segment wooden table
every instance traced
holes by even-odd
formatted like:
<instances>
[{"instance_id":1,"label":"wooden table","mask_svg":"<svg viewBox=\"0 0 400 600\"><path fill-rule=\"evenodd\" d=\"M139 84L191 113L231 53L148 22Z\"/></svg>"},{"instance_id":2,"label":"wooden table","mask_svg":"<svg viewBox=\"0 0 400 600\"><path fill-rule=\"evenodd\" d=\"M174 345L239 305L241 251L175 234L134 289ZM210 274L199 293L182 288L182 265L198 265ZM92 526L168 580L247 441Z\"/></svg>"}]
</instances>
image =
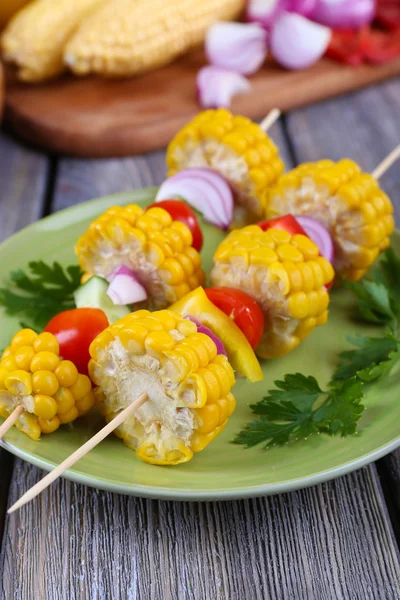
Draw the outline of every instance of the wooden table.
<instances>
[{"instance_id":1,"label":"wooden table","mask_svg":"<svg viewBox=\"0 0 400 600\"><path fill-rule=\"evenodd\" d=\"M356 472L327 484L288 494L245 501L213 503L181 503L152 501L98 491L60 479L31 504L9 517L5 516L6 505L12 503L44 474L39 470L0 449L0 538L3 531L0 565L0 600L111 600L118 599L223 600L368 600L400 600L400 451ZM0 235L2 239L44 215L95 197L160 183L165 175L164 152L119 160L80 160L48 156L24 147L4 132L0 138ZM372 169L400 140L400 79L348 96L291 112L271 130L289 167L297 163L322 158L338 159L345 155L358 161L366 170ZM395 166L382 178L382 185L393 200L400 217L400 165ZM7 273L7 265L1 265L2 276Z\"/></svg>"}]
</instances>

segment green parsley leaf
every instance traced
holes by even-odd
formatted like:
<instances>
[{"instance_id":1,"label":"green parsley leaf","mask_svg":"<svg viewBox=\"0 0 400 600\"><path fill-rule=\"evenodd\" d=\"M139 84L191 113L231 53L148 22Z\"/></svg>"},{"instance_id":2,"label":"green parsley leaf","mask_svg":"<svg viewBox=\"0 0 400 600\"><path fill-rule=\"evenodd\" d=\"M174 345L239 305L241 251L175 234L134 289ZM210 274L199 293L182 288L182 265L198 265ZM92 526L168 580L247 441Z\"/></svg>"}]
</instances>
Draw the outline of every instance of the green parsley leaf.
<instances>
[{"instance_id":1,"label":"green parsley leaf","mask_svg":"<svg viewBox=\"0 0 400 600\"><path fill-rule=\"evenodd\" d=\"M393 310L397 316L400 316L400 258L395 253L392 247L389 247L383 254L379 267L384 279L384 282L388 289L392 302Z\"/></svg>"},{"instance_id":2,"label":"green parsley leaf","mask_svg":"<svg viewBox=\"0 0 400 600\"><path fill-rule=\"evenodd\" d=\"M349 379L361 372L363 381L371 381L377 378L382 371L382 364L389 360L390 355L399 349L399 342L391 332L387 332L385 336L381 337L369 337L360 335L354 336L348 336L348 340L357 348L343 352L339 355L340 361L333 378L336 381Z\"/></svg>"},{"instance_id":3,"label":"green parsley leaf","mask_svg":"<svg viewBox=\"0 0 400 600\"><path fill-rule=\"evenodd\" d=\"M362 318L368 322L384 324L390 324L397 318L392 309L391 302L388 289L384 283L375 281L363 280L359 282L343 282L344 286L355 294L358 300L359 313Z\"/></svg>"}]
</instances>

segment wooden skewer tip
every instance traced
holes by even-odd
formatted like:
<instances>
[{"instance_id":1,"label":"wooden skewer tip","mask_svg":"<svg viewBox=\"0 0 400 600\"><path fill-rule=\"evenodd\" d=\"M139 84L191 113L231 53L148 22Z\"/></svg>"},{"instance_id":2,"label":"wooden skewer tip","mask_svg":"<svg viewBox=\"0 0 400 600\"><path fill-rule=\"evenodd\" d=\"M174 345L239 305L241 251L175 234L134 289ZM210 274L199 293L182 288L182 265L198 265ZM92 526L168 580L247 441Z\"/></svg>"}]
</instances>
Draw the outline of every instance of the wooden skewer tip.
<instances>
[{"instance_id":1,"label":"wooden skewer tip","mask_svg":"<svg viewBox=\"0 0 400 600\"><path fill-rule=\"evenodd\" d=\"M18 405L8 417L0 427L0 441L5 436L7 432L11 429L17 420L24 410L24 408L22 405Z\"/></svg>"},{"instance_id":2,"label":"wooden skewer tip","mask_svg":"<svg viewBox=\"0 0 400 600\"><path fill-rule=\"evenodd\" d=\"M380 164L376 167L372 173L372 176L378 181L382 175L400 158L400 144L391 151Z\"/></svg>"},{"instance_id":3,"label":"wooden skewer tip","mask_svg":"<svg viewBox=\"0 0 400 600\"><path fill-rule=\"evenodd\" d=\"M267 132L274 123L279 119L281 115L281 111L277 108L274 108L267 114L265 118L261 121L260 126L263 131Z\"/></svg>"}]
</instances>

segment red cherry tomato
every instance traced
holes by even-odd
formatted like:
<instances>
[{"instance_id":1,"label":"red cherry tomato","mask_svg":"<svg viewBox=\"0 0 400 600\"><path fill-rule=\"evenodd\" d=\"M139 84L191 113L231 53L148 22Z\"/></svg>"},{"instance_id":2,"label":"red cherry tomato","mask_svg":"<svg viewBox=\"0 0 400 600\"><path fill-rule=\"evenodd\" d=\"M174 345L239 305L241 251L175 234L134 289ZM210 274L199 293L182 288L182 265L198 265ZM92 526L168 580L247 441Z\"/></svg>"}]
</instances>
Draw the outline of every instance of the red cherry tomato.
<instances>
[{"instance_id":1,"label":"red cherry tomato","mask_svg":"<svg viewBox=\"0 0 400 600\"><path fill-rule=\"evenodd\" d=\"M94 308L79 308L68 310L60 313L51 319L44 330L54 334L58 341L60 346L60 356L64 359L72 361L78 369L79 373L88 374L88 363L90 359L89 350L89 346L98 334L108 327L109 323L106 315L102 310Z\"/></svg>"},{"instance_id":2,"label":"red cherry tomato","mask_svg":"<svg viewBox=\"0 0 400 600\"><path fill-rule=\"evenodd\" d=\"M267 220L257 223L258 226L264 231L273 228L285 231L293 235L298 234L307 235L305 231L293 215L289 214L283 216Z\"/></svg>"},{"instance_id":3,"label":"red cherry tomato","mask_svg":"<svg viewBox=\"0 0 400 600\"><path fill-rule=\"evenodd\" d=\"M212 288L206 288L205 292L210 301L232 319L239 328L243 332L253 349L257 347L261 340L264 330L264 315L258 303L249 295L241 290L227 287L216 287Z\"/></svg>"},{"instance_id":4,"label":"red cherry tomato","mask_svg":"<svg viewBox=\"0 0 400 600\"><path fill-rule=\"evenodd\" d=\"M192 234L193 240L192 244L195 249L200 252L203 245L203 235L195 213L185 202L175 199L174 199L160 201L152 204L147 208L159 207L164 209L171 215L172 219L183 223L188 227Z\"/></svg>"}]
</instances>

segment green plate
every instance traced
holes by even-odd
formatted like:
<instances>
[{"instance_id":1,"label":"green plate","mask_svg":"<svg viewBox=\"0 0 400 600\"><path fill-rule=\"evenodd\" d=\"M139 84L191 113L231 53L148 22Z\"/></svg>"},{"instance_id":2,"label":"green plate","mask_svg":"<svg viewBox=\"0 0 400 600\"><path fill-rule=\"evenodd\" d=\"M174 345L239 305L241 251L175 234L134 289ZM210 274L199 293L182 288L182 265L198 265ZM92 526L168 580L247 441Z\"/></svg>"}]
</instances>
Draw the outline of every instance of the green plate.
<instances>
[{"instance_id":1,"label":"green plate","mask_svg":"<svg viewBox=\"0 0 400 600\"><path fill-rule=\"evenodd\" d=\"M351 316L355 314L354 299L345 290L335 290L332 294L331 312L328 324L316 330L293 353L282 359L263 362L264 381L253 385L241 379L236 385L237 410L220 436L189 463L173 467L157 467L143 463L116 437L110 436L65 474L69 479L95 487L138 496L185 500L213 500L249 497L288 491L328 480L363 466L400 446L400 408L397 375L393 374L389 381L372 387L366 398L367 409L361 419L358 434L347 438L331 438L327 436L312 436L308 439L265 451L260 448L247 449L230 443L233 437L252 416L248 405L257 401L273 386L273 381L288 373L299 372L317 377L322 385L330 379L338 352L346 348L345 335L353 332L374 333L374 328L353 322ZM117 195L83 204L41 220L15 235L0 246L1 280L5 281L9 270L26 266L28 260L42 259L46 261L58 260L65 265L75 262L73 248L78 236L84 232L90 221L111 205L132 202L145 204L153 200L155 189ZM57 465L95 433L102 425L102 419L95 410L89 415L35 442L14 428L7 435L2 447L33 464L47 470ZM213 253L223 236L220 231L204 224L205 242L203 256L206 272L210 269ZM0 347L5 347L18 327L18 322L0 313ZM400 247L400 236L396 235L394 242Z\"/></svg>"}]
</instances>

